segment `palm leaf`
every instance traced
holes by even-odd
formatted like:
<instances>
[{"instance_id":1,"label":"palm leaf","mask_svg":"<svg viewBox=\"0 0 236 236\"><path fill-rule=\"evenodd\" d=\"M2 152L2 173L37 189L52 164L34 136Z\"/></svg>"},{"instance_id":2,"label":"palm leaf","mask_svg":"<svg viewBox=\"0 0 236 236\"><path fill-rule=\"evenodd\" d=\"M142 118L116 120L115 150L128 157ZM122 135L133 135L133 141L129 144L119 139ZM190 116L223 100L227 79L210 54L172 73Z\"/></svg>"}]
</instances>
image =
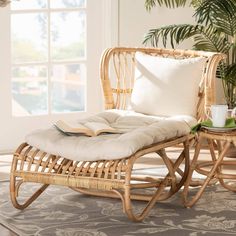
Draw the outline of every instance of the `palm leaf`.
<instances>
[{"instance_id":1,"label":"palm leaf","mask_svg":"<svg viewBox=\"0 0 236 236\"><path fill-rule=\"evenodd\" d=\"M230 56L231 54L231 62L232 64L236 63L236 36L235 38L235 42L234 40L231 44Z\"/></svg>"},{"instance_id":2,"label":"palm leaf","mask_svg":"<svg viewBox=\"0 0 236 236\"><path fill-rule=\"evenodd\" d=\"M226 36L222 34L218 34L217 29L211 26L207 26L209 27L203 27L200 34L195 35L194 40L194 49L199 50L213 51L225 53L228 53L230 49L231 45L228 41Z\"/></svg>"},{"instance_id":3,"label":"palm leaf","mask_svg":"<svg viewBox=\"0 0 236 236\"><path fill-rule=\"evenodd\" d=\"M152 8L158 5L160 6L164 5L169 8L174 8L182 6L182 7L186 5L187 1L188 0L146 0L145 3L145 5L146 9L150 11L151 9Z\"/></svg>"},{"instance_id":4,"label":"palm leaf","mask_svg":"<svg viewBox=\"0 0 236 236\"><path fill-rule=\"evenodd\" d=\"M195 41L194 48L197 50L202 50L222 52L226 53L230 50L231 45L227 40L226 36L217 34L217 30L213 27L210 26L206 27L199 25L194 25L184 24L182 25L172 25L163 27L156 29L151 29L145 37L143 43L145 44L150 43L152 46L157 47L159 42L162 41L164 47L168 46L167 45L168 39L170 39L171 46L174 48L176 44L178 44L184 40L189 38L194 37L194 43Z\"/></svg>"},{"instance_id":5,"label":"palm leaf","mask_svg":"<svg viewBox=\"0 0 236 236\"><path fill-rule=\"evenodd\" d=\"M166 47L168 39L170 39L170 42L173 49L177 43L178 44L184 40L192 37L193 36L200 34L204 29L204 27L199 25L181 24L183 25L172 25L154 29L149 30L149 32L145 35L143 43L146 44L150 43L153 47L158 47L158 44L161 40L165 48Z\"/></svg>"},{"instance_id":6,"label":"palm leaf","mask_svg":"<svg viewBox=\"0 0 236 236\"><path fill-rule=\"evenodd\" d=\"M148 11L149 11L154 7L158 5L158 6L162 6L163 5L169 8L173 8L182 7L186 6L187 3L195 8L199 6L203 0L193 0L189 2L188 0L145 0L145 6Z\"/></svg>"},{"instance_id":7,"label":"palm leaf","mask_svg":"<svg viewBox=\"0 0 236 236\"><path fill-rule=\"evenodd\" d=\"M226 65L226 64L222 62L219 69L220 75L220 77L218 78L222 79L223 90L224 92L227 103L231 109L232 108L235 107L236 103L235 91L236 83L236 63L230 65Z\"/></svg>"},{"instance_id":8,"label":"palm leaf","mask_svg":"<svg viewBox=\"0 0 236 236\"><path fill-rule=\"evenodd\" d=\"M225 79L231 83L232 84L236 85L236 63L232 64L226 67Z\"/></svg>"},{"instance_id":9,"label":"palm leaf","mask_svg":"<svg viewBox=\"0 0 236 236\"><path fill-rule=\"evenodd\" d=\"M217 28L219 32L224 32L225 34L233 36L236 32L236 1L234 0L205 0L207 1L203 1L197 9L195 15L198 20L197 19L198 24L203 24L208 25L210 24Z\"/></svg>"}]
</instances>

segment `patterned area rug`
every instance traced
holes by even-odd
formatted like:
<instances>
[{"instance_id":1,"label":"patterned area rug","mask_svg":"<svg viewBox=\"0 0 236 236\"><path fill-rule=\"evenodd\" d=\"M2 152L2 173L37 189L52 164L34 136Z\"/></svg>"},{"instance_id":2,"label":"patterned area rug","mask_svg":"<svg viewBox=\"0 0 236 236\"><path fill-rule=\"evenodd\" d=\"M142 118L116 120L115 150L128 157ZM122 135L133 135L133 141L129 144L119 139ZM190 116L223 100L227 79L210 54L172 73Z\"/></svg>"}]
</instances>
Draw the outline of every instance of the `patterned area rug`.
<instances>
[{"instance_id":1,"label":"patterned area rug","mask_svg":"<svg viewBox=\"0 0 236 236\"><path fill-rule=\"evenodd\" d=\"M105 198L86 196L73 191L69 188L54 186L49 187L31 206L22 211L15 209L12 205L9 199L9 182L4 182L0 184L0 222L4 225L20 235L71 236L116 236L121 235L125 236L162 235L179 235L183 236L188 235L192 236L209 235L219 236L226 235L236 235L236 199L235 194L226 190L219 186L212 186L208 188L199 202L192 209L185 209L181 203L181 194L178 193L168 201L158 203L149 216L142 223L134 223L128 220L121 210L121 204L120 200ZM22 188L21 195L25 196L37 188L33 185L24 185L28 187ZM138 209L144 205L140 202L133 203Z\"/></svg>"}]
</instances>

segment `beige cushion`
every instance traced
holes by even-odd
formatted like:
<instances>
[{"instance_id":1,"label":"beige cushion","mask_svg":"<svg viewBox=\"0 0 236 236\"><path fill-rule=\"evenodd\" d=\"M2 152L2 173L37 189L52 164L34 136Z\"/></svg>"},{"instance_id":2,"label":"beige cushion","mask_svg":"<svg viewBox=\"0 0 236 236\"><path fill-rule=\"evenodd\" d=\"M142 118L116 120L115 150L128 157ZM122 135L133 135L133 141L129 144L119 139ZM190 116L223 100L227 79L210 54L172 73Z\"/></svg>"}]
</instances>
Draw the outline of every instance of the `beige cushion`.
<instances>
[{"instance_id":1,"label":"beige cushion","mask_svg":"<svg viewBox=\"0 0 236 236\"><path fill-rule=\"evenodd\" d=\"M199 57L186 59L178 59L157 57L137 52L136 55L136 62L137 62L135 75L136 79L131 98L131 106L134 111L151 115L161 115L165 116L180 115L188 115L195 116L196 114L197 96L200 82L206 58Z\"/></svg>"},{"instance_id":2,"label":"beige cushion","mask_svg":"<svg viewBox=\"0 0 236 236\"><path fill-rule=\"evenodd\" d=\"M106 111L79 121L79 123L94 122L98 122L107 124L123 132L122 134L105 134L93 137L88 137L83 135L73 136L68 136L60 132L56 128L52 128L43 130L36 130L26 136L26 142L31 145L41 150L55 155L59 155L77 161L86 160L88 161L105 159L109 160L114 159L118 159L129 156L141 149L155 143L189 134L191 127L197 123L196 119L190 116L177 116L165 118L164 117L150 116L145 115L131 111L113 110Z\"/></svg>"}]
</instances>

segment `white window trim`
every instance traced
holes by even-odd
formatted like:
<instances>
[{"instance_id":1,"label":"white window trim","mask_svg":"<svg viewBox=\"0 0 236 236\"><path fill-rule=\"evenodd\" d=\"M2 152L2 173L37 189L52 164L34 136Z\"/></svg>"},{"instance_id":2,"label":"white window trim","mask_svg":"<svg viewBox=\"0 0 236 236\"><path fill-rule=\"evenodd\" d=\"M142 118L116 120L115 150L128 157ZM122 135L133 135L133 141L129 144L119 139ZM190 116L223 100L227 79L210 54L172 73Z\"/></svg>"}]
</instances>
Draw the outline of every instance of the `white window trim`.
<instances>
[{"instance_id":1,"label":"white window trim","mask_svg":"<svg viewBox=\"0 0 236 236\"><path fill-rule=\"evenodd\" d=\"M119 0L104 0L103 3L104 14L103 16L104 34L104 48L112 47L114 46L118 46L119 44Z\"/></svg>"}]
</instances>

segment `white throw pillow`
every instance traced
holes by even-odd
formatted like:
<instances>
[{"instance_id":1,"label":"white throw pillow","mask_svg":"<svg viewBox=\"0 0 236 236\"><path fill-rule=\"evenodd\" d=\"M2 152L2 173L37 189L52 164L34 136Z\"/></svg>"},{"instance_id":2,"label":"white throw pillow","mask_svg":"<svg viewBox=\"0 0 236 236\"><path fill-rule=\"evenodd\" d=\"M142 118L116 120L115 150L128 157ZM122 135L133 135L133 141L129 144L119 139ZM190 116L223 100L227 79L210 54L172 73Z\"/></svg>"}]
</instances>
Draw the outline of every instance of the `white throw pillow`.
<instances>
[{"instance_id":1,"label":"white throw pillow","mask_svg":"<svg viewBox=\"0 0 236 236\"><path fill-rule=\"evenodd\" d=\"M196 114L197 99L198 91L205 63L207 59L202 57L198 57L185 59L176 59L153 56L137 52L135 56L136 58L136 62L135 81L133 91L131 97L131 106L134 111L146 114L153 115L169 116L176 115L188 115L195 116Z\"/></svg>"}]
</instances>

